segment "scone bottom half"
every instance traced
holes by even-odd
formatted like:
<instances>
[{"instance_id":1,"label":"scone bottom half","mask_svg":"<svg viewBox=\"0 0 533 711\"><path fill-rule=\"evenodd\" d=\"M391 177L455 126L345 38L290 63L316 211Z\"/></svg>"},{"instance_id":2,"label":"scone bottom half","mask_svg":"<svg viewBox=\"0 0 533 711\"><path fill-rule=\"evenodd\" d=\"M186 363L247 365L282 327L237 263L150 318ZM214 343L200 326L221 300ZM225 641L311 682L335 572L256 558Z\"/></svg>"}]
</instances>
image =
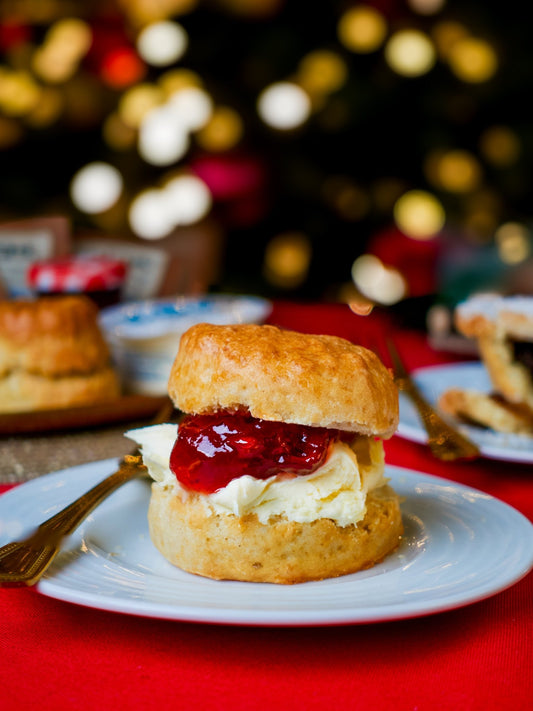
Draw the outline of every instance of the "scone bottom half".
<instances>
[{"instance_id":1,"label":"scone bottom half","mask_svg":"<svg viewBox=\"0 0 533 711\"><path fill-rule=\"evenodd\" d=\"M236 513L213 505L211 492L184 488L178 475L178 484L154 482L148 515L151 539L158 550L172 564L188 572L213 579L290 584L341 576L376 565L399 546L403 532L399 497L383 477L366 490L357 471L358 461L350 442L378 440L382 460L375 466L383 468L381 440L393 435L398 421L398 392L390 373L373 353L340 338L302 334L265 325L216 326L201 323L184 333L169 379L169 393L177 408L191 418L222 414L232 418L232 413L278 425L281 433L286 426L340 431L345 460L353 460L360 491L354 489L354 497L362 497L363 507L357 519L349 523L319 514L313 519L294 520L300 517L274 508L275 514L264 521L259 505ZM283 473L270 478L279 481L275 496L284 496L285 477L291 495L290 482L307 480L320 475L322 464L311 474ZM238 474L233 478L241 481L250 477L250 469L245 476ZM332 464L326 476L338 476ZM239 488L233 481L227 487L227 491ZM358 444L360 457L365 448ZM374 465L366 465L371 473Z\"/></svg>"}]
</instances>

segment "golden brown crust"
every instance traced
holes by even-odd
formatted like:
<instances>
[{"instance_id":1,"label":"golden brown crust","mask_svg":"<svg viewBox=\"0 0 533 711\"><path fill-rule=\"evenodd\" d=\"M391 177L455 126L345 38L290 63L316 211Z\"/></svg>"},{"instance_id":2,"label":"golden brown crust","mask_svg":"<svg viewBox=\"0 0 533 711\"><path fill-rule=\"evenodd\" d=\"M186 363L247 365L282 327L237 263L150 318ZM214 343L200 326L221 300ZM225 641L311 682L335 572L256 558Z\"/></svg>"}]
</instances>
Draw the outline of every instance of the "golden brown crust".
<instances>
[{"instance_id":1,"label":"golden brown crust","mask_svg":"<svg viewBox=\"0 0 533 711\"><path fill-rule=\"evenodd\" d=\"M243 324L227 326L197 324L184 333L169 379L169 393L176 406L183 411L195 414L223 409L248 409L252 416L262 419L341 429L387 438L393 434L398 425L398 395L396 386L390 373L373 352L339 337L324 335L309 335L281 329L270 325Z\"/></svg>"},{"instance_id":2,"label":"golden brown crust","mask_svg":"<svg viewBox=\"0 0 533 711\"><path fill-rule=\"evenodd\" d=\"M110 366L88 374L67 376L52 378L21 371L11 373L0 379L0 412L4 413L27 412L39 410L56 409L108 402L120 396L120 388L117 375Z\"/></svg>"},{"instance_id":3,"label":"golden brown crust","mask_svg":"<svg viewBox=\"0 0 533 711\"><path fill-rule=\"evenodd\" d=\"M497 396L471 390L463 390L456 388L452 388L441 394L438 405L442 411L457 418L466 420L475 424L490 428L498 432L518 434L533 436L533 411L524 405L514 405Z\"/></svg>"},{"instance_id":4,"label":"golden brown crust","mask_svg":"<svg viewBox=\"0 0 533 711\"><path fill-rule=\"evenodd\" d=\"M481 358L486 368L495 391L512 403L524 403L533 409L533 381L531 371L523 364L515 359L512 342L505 338L479 338L478 343Z\"/></svg>"},{"instance_id":5,"label":"golden brown crust","mask_svg":"<svg viewBox=\"0 0 533 711\"><path fill-rule=\"evenodd\" d=\"M60 408L106 402L119 396L120 388L118 376L110 363L110 352L99 327L97 306L85 296L72 295L0 302L0 412L8 413Z\"/></svg>"},{"instance_id":6,"label":"golden brown crust","mask_svg":"<svg viewBox=\"0 0 533 711\"><path fill-rule=\"evenodd\" d=\"M32 300L16 300L0 302L0 375L19 369L48 376L58 376L75 373L88 373L107 366L110 358L109 350L98 325L98 312L94 303L85 296L45 297Z\"/></svg>"},{"instance_id":7,"label":"golden brown crust","mask_svg":"<svg viewBox=\"0 0 533 711\"><path fill-rule=\"evenodd\" d=\"M330 519L321 519L308 523L298 523L278 517L267 524L261 524L254 513L240 518L232 514L208 514L198 494L192 494L185 500L168 488L153 484L148 516L151 538L156 547L172 564L189 572L209 578L289 584L340 576L374 566L399 545L403 531L398 495L386 485L367 495L367 515L359 524L340 527Z\"/></svg>"}]
</instances>

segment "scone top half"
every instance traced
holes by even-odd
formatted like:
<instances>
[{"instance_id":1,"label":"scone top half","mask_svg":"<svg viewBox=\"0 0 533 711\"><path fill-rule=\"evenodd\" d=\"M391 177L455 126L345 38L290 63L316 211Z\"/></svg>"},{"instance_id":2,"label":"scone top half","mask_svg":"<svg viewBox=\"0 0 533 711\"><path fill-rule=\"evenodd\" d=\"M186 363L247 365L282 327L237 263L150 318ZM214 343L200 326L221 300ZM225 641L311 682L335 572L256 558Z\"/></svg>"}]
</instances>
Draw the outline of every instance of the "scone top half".
<instances>
[{"instance_id":1,"label":"scone top half","mask_svg":"<svg viewBox=\"0 0 533 711\"><path fill-rule=\"evenodd\" d=\"M204 414L220 411L248 411L252 417L265 420L337 429L387 439L396 431L399 417L397 388L390 373L373 352L339 337L298 333L269 325L242 324L221 326L203 323L193 326L181 337L180 346L169 377L169 394L177 408L188 414Z\"/></svg>"}]
</instances>

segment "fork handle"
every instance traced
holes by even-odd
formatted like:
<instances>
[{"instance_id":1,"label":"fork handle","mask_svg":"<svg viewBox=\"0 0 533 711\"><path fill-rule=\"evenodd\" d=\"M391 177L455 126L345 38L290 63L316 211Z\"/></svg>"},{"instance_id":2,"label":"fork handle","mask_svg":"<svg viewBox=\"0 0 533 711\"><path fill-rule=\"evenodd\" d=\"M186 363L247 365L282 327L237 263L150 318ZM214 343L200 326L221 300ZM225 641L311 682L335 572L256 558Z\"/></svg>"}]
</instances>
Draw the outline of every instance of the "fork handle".
<instances>
[{"instance_id":1,"label":"fork handle","mask_svg":"<svg viewBox=\"0 0 533 711\"><path fill-rule=\"evenodd\" d=\"M60 539L69 534L107 497L123 484L132 479L144 475L147 471L146 467L142 462L141 454L126 455L121 461L118 469L59 512L39 525L37 531L52 535L57 534Z\"/></svg>"},{"instance_id":2,"label":"fork handle","mask_svg":"<svg viewBox=\"0 0 533 711\"><path fill-rule=\"evenodd\" d=\"M77 527L95 508L101 502L123 484L146 473L146 467L142 464L140 455L127 455L121 462L118 469L73 502L43 523L25 540L7 544L0 549L0 587L15 587L35 584L42 576L59 552L63 539Z\"/></svg>"}]
</instances>

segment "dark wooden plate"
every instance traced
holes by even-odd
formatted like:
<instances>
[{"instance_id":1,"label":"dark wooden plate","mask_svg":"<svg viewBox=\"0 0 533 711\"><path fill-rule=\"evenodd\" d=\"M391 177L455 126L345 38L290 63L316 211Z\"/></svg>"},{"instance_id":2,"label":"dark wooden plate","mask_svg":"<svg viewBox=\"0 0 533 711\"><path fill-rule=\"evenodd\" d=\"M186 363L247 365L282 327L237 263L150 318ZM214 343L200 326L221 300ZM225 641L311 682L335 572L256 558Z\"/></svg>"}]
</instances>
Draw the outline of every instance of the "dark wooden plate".
<instances>
[{"instance_id":1,"label":"dark wooden plate","mask_svg":"<svg viewBox=\"0 0 533 711\"><path fill-rule=\"evenodd\" d=\"M81 407L58 409L6 414L0 414L0 435L11 435L37 433L49 431L84 429L118 423L138 420L149 419L155 415L167 401L166 396L127 395L106 403Z\"/></svg>"}]
</instances>

